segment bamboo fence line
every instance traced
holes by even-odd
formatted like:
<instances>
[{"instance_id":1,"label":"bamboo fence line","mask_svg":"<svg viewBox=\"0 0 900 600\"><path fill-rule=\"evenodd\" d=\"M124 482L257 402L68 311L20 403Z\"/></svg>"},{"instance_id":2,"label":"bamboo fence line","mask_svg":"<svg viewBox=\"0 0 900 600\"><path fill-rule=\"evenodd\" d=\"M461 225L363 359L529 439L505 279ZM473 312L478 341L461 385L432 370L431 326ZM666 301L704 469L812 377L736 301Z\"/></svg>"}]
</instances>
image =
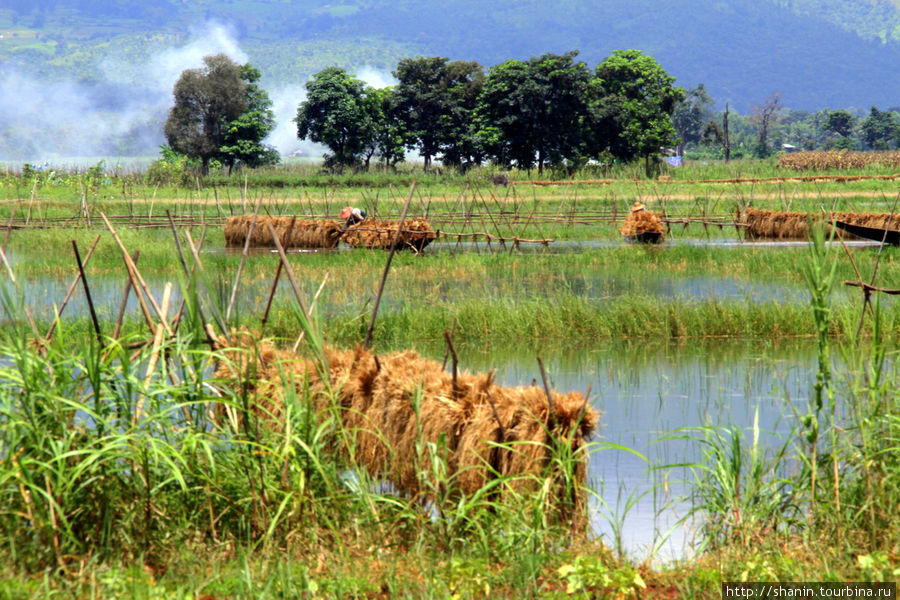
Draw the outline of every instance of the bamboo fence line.
<instances>
[{"instance_id":1,"label":"bamboo fence line","mask_svg":"<svg viewBox=\"0 0 900 600\"><path fill-rule=\"evenodd\" d=\"M488 211L480 212L420 215L411 215L411 218L427 218L428 222L437 225L489 225L492 219L500 225L522 226L532 224L581 225L615 225L621 223L629 212L624 209L620 211L580 211L572 215L549 211L525 214L506 212L493 213ZM95 219L88 220L79 215L78 217L59 217L28 221L24 218L13 218L0 223L0 231L28 229L53 229L57 228L102 229L102 222ZM664 212L663 222L683 224L701 224L734 226L736 222L733 214L680 215ZM107 215L107 219L117 226L135 229L152 228L169 228L171 223L164 214L149 218L133 219L127 216L115 216ZM209 217L202 219L194 217L172 215L176 227L224 227L227 217ZM297 214L298 218L327 221L333 219L328 215L322 214L302 215ZM457 235L445 231L445 235Z\"/></svg>"},{"instance_id":2,"label":"bamboo fence line","mask_svg":"<svg viewBox=\"0 0 900 600\"><path fill-rule=\"evenodd\" d=\"M801 182L849 182L871 180L893 181L900 180L900 173L883 175L788 175L772 177L688 180L665 177L654 180L646 180L634 179L634 183L645 185L662 184L745 184L768 183ZM556 186L589 185L609 185L623 180L603 179L593 180L510 180L510 185Z\"/></svg>"}]
</instances>

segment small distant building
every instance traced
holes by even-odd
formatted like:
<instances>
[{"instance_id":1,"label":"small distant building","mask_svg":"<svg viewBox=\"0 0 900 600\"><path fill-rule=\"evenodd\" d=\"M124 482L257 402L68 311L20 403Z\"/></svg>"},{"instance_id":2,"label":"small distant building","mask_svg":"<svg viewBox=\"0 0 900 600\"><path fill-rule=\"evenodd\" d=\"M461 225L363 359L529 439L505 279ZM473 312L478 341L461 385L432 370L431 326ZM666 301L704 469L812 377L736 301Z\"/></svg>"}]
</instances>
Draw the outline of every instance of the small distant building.
<instances>
[{"instance_id":1,"label":"small distant building","mask_svg":"<svg viewBox=\"0 0 900 600\"><path fill-rule=\"evenodd\" d=\"M799 151L797 147L793 145L784 143L786 144L782 144L782 150L787 153L791 153Z\"/></svg>"}]
</instances>

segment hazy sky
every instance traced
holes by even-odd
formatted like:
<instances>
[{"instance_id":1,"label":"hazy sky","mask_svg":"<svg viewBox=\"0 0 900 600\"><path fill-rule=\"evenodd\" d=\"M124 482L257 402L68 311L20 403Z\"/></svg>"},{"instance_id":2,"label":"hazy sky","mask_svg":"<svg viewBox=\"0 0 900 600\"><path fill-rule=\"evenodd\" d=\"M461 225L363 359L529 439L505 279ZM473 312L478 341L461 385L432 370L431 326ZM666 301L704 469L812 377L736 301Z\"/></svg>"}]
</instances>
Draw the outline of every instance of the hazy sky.
<instances>
[{"instance_id":1,"label":"hazy sky","mask_svg":"<svg viewBox=\"0 0 900 600\"><path fill-rule=\"evenodd\" d=\"M89 86L73 81L45 81L4 66L0 80L0 133L7 138L1 146L17 148L15 156L0 156L0 160L10 160L36 162L82 159L88 161L120 153L122 148L145 155L156 155L158 147L165 142L162 125L173 103L172 88L183 70L201 67L204 56L222 52L238 63L248 63L248 57L229 30L222 25L211 23L193 31L189 43L161 51L148 60L148 68L141 70L143 79L139 84L124 77L135 70L117 62L115 57L106 58L99 66L107 78L99 85ZM322 147L297 139L294 121L298 105L306 96L302 85L293 84L276 88L267 88L276 114L276 128L266 141L285 155L301 149L308 154L321 155ZM373 87L391 85L390 74L363 67L357 75Z\"/></svg>"}]
</instances>

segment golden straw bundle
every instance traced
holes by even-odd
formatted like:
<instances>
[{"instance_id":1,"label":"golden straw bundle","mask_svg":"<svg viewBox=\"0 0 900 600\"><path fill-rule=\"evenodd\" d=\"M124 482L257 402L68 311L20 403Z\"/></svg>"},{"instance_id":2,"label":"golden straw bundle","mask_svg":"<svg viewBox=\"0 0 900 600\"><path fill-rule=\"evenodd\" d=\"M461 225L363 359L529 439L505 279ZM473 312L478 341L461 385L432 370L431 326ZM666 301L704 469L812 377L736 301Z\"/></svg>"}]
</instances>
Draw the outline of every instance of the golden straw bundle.
<instances>
[{"instance_id":1,"label":"golden straw bundle","mask_svg":"<svg viewBox=\"0 0 900 600\"><path fill-rule=\"evenodd\" d=\"M341 235L342 240L352 246L357 247L389 249L392 243L398 228L399 221L380 221L373 219L367 219L351 226ZM404 221L398 240L397 249L409 248L417 252L421 251L438 236L423 217L417 217Z\"/></svg>"},{"instance_id":2,"label":"golden straw bundle","mask_svg":"<svg viewBox=\"0 0 900 600\"><path fill-rule=\"evenodd\" d=\"M283 247L288 248L333 248L338 245L341 227L340 222L328 220L296 219L291 227L292 217L274 217L259 215L250 239L250 245L254 247L275 247L267 226L272 225ZM224 232L227 247L242 247L245 243L254 215L230 216L225 223Z\"/></svg>"},{"instance_id":3,"label":"golden straw bundle","mask_svg":"<svg viewBox=\"0 0 900 600\"><path fill-rule=\"evenodd\" d=\"M739 216L738 220L740 224L744 225L746 237L754 239L806 239L809 231L809 220L811 216L817 222L825 217L822 213L786 212L747 208ZM894 215L892 219L890 213L846 212L831 212L828 218L866 227L900 230L900 215ZM841 237L845 233L838 229L835 233Z\"/></svg>"},{"instance_id":4,"label":"golden straw bundle","mask_svg":"<svg viewBox=\"0 0 900 600\"><path fill-rule=\"evenodd\" d=\"M470 495L498 476L511 476L507 490L533 490L539 478L547 476L554 445L565 444L574 457L574 479L567 488L559 477L552 477L563 488L555 490L554 505L576 521L584 511L587 458L584 441L594 430L598 415L580 392L551 393L552 407L543 388L498 386L491 375L459 373L456 380L440 364L408 351L379 356L359 347L353 350L325 349L330 387L324 384L314 364L289 352L277 350L265 341L254 347L252 335L242 333L234 342L241 349L228 351L229 361L220 362L216 376L245 383L258 402L258 410L277 427L286 386L298 388L307 380L319 411L326 409L332 400L339 405L344 430L352 436L347 451L375 477L385 477L409 495L427 494L431 486L423 486L422 472L430 472L420 449L431 443L446 461L450 482L457 490Z\"/></svg>"},{"instance_id":5,"label":"golden straw bundle","mask_svg":"<svg viewBox=\"0 0 900 600\"><path fill-rule=\"evenodd\" d=\"M665 228L660 216L651 211L643 210L630 212L627 216L623 225L620 229L620 233L625 236L634 236L646 233L658 233L663 237L665 233Z\"/></svg>"}]
</instances>

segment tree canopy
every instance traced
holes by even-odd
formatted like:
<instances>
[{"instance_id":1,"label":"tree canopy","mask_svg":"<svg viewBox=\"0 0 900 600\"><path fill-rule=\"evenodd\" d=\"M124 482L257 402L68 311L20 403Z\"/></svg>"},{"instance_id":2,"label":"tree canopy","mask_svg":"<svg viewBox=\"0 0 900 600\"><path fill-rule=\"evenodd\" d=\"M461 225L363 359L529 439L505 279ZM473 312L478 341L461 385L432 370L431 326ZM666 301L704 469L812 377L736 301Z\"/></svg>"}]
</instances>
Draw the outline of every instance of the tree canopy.
<instances>
[{"instance_id":1,"label":"tree canopy","mask_svg":"<svg viewBox=\"0 0 900 600\"><path fill-rule=\"evenodd\" d=\"M618 131L607 139L611 155L627 160L641 156L649 166L651 156L658 154L661 148L675 145L678 139L671 117L677 105L684 97L684 90L674 85L675 78L668 75L655 59L637 50L616 50L596 68L597 89L602 109L599 114Z\"/></svg>"},{"instance_id":2,"label":"tree canopy","mask_svg":"<svg viewBox=\"0 0 900 600\"><path fill-rule=\"evenodd\" d=\"M207 173L211 159L218 159L230 167L241 161L253 166L277 161L277 153L260 143L274 126L274 114L270 111L271 103L266 92L256 85L260 73L249 65L240 66L223 54L203 57L204 67L184 70L173 88L174 102L164 126L164 134L172 150L201 161L203 173Z\"/></svg>"},{"instance_id":3,"label":"tree canopy","mask_svg":"<svg viewBox=\"0 0 900 600\"><path fill-rule=\"evenodd\" d=\"M332 153L325 155L325 165L341 171L346 167L358 164L366 146L372 143L375 129L373 107L366 104L366 85L339 67L329 67L315 75L306 85L307 99L299 105L296 120L298 137L326 145Z\"/></svg>"}]
</instances>

